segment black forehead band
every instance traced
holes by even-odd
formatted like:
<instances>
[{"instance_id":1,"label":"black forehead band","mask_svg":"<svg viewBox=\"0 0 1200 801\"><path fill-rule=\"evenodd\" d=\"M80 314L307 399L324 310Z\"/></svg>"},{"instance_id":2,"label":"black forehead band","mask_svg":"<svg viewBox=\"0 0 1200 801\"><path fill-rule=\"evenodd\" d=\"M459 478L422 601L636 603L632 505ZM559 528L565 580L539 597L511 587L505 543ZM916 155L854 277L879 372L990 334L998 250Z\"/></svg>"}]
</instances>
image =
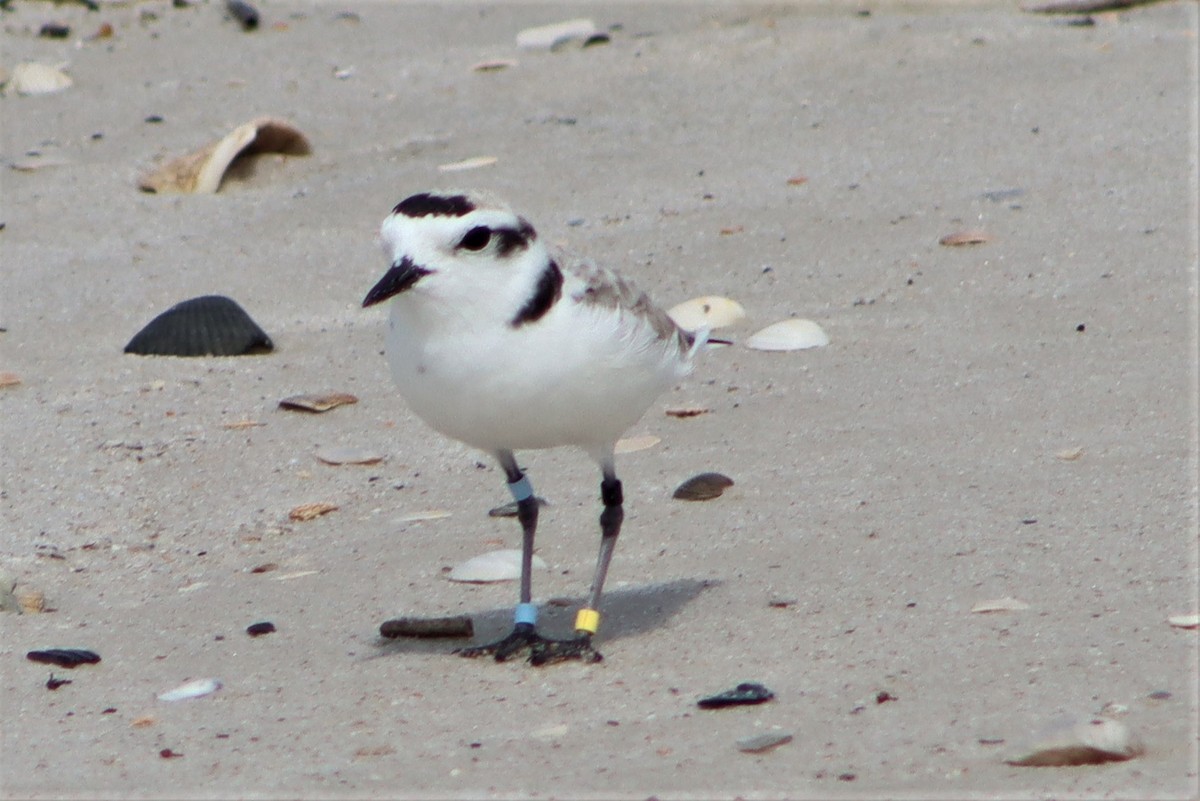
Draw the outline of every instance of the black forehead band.
<instances>
[{"instance_id":1,"label":"black forehead band","mask_svg":"<svg viewBox=\"0 0 1200 801\"><path fill-rule=\"evenodd\" d=\"M393 213L403 215L410 218L416 218L434 215L457 217L465 216L476 209L476 205L463 195L456 195L446 196L427 193L419 193L411 196L402 201L394 207Z\"/></svg>"}]
</instances>

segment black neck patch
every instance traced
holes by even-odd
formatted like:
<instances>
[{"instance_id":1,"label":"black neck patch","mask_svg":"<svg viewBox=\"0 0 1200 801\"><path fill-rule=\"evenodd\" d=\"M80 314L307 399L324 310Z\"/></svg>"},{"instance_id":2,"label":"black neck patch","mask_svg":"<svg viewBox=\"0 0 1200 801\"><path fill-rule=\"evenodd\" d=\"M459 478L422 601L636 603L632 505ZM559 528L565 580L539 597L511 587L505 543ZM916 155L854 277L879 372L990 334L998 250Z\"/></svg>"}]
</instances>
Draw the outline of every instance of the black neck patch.
<instances>
[{"instance_id":1,"label":"black neck patch","mask_svg":"<svg viewBox=\"0 0 1200 801\"><path fill-rule=\"evenodd\" d=\"M394 207L393 214L400 214L410 218L417 218L434 215L461 217L475 210L476 206L466 196L460 195L445 196L426 193L419 193L411 196L402 201Z\"/></svg>"},{"instance_id":2,"label":"black neck patch","mask_svg":"<svg viewBox=\"0 0 1200 801\"><path fill-rule=\"evenodd\" d=\"M539 279L534 293L511 321L510 325L514 328L518 328L526 324L538 321L547 313L560 298L563 281L563 276L556 262L551 260Z\"/></svg>"}]
</instances>

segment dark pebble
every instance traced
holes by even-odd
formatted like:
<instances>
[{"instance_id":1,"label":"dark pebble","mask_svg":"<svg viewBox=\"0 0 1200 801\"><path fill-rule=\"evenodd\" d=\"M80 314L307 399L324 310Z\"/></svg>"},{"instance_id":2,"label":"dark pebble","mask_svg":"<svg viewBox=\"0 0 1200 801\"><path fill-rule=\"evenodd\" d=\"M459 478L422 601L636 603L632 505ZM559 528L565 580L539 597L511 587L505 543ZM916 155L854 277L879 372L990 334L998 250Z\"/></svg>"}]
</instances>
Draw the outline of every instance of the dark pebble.
<instances>
[{"instance_id":1,"label":"dark pebble","mask_svg":"<svg viewBox=\"0 0 1200 801\"><path fill-rule=\"evenodd\" d=\"M78 649L48 649L31 651L27 653L27 659L41 663L52 664L66 668L73 668L83 664L93 664L101 661L101 657L93 651Z\"/></svg>"},{"instance_id":2,"label":"dark pebble","mask_svg":"<svg viewBox=\"0 0 1200 801\"><path fill-rule=\"evenodd\" d=\"M250 636L255 637L275 632L276 628L274 624L268 621L253 623L247 627L246 631Z\"/></svg>"},{"instance_id":3,"label":"dark pebble","mask_svg":"<svg viewBox=\"0 0 1200 801\"><path fill-rule=\"evenodd\" d=\"M70 28L66 24L52 22L43 24L40 29L38 35L45 38L64 39L70 35Z\"/></svg>"},{"instance_id":4,"label":"dark pebble","mask_svg":"<svg viewBox=\"0 0 1200 801\"><path fill-rule=\"evenodd\" d=\"M124 352L142 355L161 355L191 357L204 356L234 356L268 352L273 349L273 343L267 335L236 302L227 297L214 295L194 298L179 303L156 317L134 336L124 348Z\"/></svg>"},{"instance_id":5,"label":"dark pebble","mask_svg":"<svg viewBox=\"0 0 1200 801\"><path fill-rule=\"evenodd\" d=\"M259 12L251 5L241 0L227 0L226 7L229 12L242 26L244 30L249 31L256 29L259 23Z\"/></svg>"},{"instance_id":6,"label":"dark pebble","mask_svg":"<svg viewBox=\"0 0 1200 801\"><path fill-rule=\"evenodd\" d=\"M735 689L702 699L697 702L699 707L705 709L715 709L729 706L758 704L774 699L774 693L760 683L740 683Z\"/></svg>"}]
</instances>

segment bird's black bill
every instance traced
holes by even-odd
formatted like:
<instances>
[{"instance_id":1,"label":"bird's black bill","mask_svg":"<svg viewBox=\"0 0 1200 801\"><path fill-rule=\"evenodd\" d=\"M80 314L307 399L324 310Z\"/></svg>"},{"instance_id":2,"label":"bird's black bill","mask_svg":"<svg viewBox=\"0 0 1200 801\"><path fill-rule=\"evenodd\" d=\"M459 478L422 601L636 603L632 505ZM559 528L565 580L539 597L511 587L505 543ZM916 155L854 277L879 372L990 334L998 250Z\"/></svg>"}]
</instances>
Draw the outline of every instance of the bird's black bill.
<instances>
[{"instance_id":1,"label":"bird's black bill","mask_svg":"<svg viewBox=\"0 0 1200 801\"><path fill-rule=\"evenodd\" d=\"M410 288L424 276L430 274L432 271L415 264L406 256L400 261L393 265L368 293L361 304L365 308L381 302Z\"/></svg>"}]
</instances>

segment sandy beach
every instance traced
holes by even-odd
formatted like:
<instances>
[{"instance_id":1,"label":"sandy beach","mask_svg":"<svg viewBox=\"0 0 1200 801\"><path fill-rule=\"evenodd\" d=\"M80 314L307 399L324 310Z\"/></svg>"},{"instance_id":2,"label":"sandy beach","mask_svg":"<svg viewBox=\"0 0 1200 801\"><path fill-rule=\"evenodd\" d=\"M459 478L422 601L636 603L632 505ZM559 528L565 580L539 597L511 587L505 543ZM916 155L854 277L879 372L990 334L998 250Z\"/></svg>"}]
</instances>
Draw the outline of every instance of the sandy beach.
<instances>
[{"instance_id":1,"label":"sandy beach","mask_svg":"<svg viewBox=\"0 0 1200 801\"><path fill-rule=\"evenodd\" d=\"M7 798L1197 798L1197 631L1167 620L1197 613L1197 3L1181 0L1081 18L1024 13L1015 3L573 4L258 2L259 26L247 32L216 1L68 4L15 0L0 11L0 68L30 61L61 66L74 84L53 94L0 96L0 389L0 567L29 611L0 613L0 796ZM749 315L629 432L658 442L618 458L627 509L597 643L606 661L543 668L453 657L457 642L382 640L379 624L397 616L471 615L479 642L508 630L516 585L451 583L447 569L483 552L521 545L518 524L486 513L510 498L491 459L429 430L404 407L382 356L386 312L360 303L387 266L375 237L390 208L412 192L475 186L506 198L552 242L624 272L665 308L700 295L732 297ZM582 452L554 450L519 455L547 506L541 518L534 592L548 633L564 635L587 589L598 541L598 472ZM220 358L144 357L122 353L132 335L172 304L207 293L233 297L273 339L271 354ZM139 176L264 114L290 122L312 143L310 156L261 156L213 195L139 192ZM1045 727L1100 717L1121 722L1144 746L1133 760L1072 767L1011 766ZM828 347L772 354L743 346L753 332L790 316L815 320L831 337ZM591 18L604 40L541 51L517 47L520 30L574 18ZM753 681L776 694L763 704L704 711L696 701ZM714 501L673 500L676 485L709 470L736 482ZM279 409L282 397L333 390L359 400L318 415ZM69 670L29 661L29 650L89 648L103 660ZM375 450L382 462L332 467L315 455L334 446ZM206 697L170 703L158 694L206 677L222 685ZM738 751L739 739L775 732L793 739L761 754ZM313 502L337 508L308 521L288 513ZM69 27L65 39L38 35L47 21ZM253 638L244 629L262 620L277 631Z\"/></svg>"}]
</instances>

